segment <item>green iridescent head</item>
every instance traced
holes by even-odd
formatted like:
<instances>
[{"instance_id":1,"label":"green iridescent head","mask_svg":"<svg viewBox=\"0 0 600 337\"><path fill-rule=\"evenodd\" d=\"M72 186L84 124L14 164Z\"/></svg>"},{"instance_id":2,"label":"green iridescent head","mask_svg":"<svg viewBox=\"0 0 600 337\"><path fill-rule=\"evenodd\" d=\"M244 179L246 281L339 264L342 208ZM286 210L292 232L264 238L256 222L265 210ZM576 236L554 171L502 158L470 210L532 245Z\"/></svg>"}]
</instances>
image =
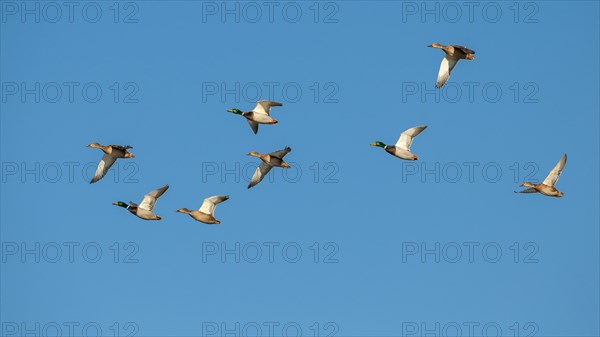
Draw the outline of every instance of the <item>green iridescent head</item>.
<instances>
[{"instance_id":1,"label":"green iridescent head","mask_svg":"<svg viewBox=\"0 0 600 337\"><path fill-rule=\"evenodd\" d=\"M243 112L240 110L236 108L232 109L226 111L228 112L231 112L232 113L241 115Z\"/></svg>"},{"instance_id":2,"label":"green iridescent head","mask_svg":"<svg viewBox=\"0 0 600 337\"><path fill-rule=\"evenodd\" d=\"M117 201L119 202L113 202L112 204L120 207L127 208L128 206L129 205L121 201Z\"/></svg>"},{"instance_id":3,"label":"green iridescent head","mask_svg":"<svg viewBox=\"0 0 600 337\"><path fill-rule=\"evenodd\" d=\"M369 144L372 146L375 146L385 148L386 146L385 144L379 141Z\"/></svg>"}]
</instances>

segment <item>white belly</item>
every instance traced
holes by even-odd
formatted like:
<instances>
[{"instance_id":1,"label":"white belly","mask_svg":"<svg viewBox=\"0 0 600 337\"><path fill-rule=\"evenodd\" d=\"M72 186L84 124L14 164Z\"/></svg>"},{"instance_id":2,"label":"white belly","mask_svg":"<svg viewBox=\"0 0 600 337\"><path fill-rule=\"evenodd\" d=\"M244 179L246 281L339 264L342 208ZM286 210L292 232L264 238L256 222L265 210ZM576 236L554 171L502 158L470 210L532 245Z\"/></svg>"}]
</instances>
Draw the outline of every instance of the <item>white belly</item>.
<instances>
[{"instance_id":1,"label":"white belly","mask_svg":"<svg viewBox=\"0 0 600 337\"><path fill-rule=\"evenodd\" d=\"M259 114L254 113L253 116L252 120L260 124L270 124L273 120L269 115Z\"/></svg>"}]
</instances>

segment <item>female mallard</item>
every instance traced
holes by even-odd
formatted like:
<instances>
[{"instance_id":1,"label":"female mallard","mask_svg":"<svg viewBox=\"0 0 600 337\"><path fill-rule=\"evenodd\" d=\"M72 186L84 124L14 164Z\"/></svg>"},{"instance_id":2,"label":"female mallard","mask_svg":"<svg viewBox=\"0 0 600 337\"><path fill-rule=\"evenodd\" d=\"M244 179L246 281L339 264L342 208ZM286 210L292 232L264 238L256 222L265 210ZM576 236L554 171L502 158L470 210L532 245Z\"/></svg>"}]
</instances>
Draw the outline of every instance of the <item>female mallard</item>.
<instances>
[{"instance_id":1,"label":"female mallard","mask_svg":"<svg viewBox=\"0 0 600 337\"><path fill-rule=\"evenodd\" d=\"M451 72L457 63L461 59L474 60L474 56L475 52L465 47L456 45L450 45L444 46L438 43L434 43L428 46L428 47L441 49L445 52L445 56L441 63L436 84L436 88L440 88L446 83L450 76Z\"/></svg>"},{"instance_id":2,"label":"female mallard","mask_svg":"<svg viewBox=\"0 0 600 337\"><path fill-rule=\"evenodd\" d=\"M268 154L261 154L253 151L246 155L258 157L263 161L256 170L248 186L249 189L254 186L260 182L268 173L273 167L290 168L289 164L283 161L283 157L288 153L292 151L290 147L286 147L285 149Z\"/></svg>"},{"instance_id":3,"label":"female mallard","mask_svg":"<svg viewBox=\"0 0 600 337\"><path fill-rule=\"evenodd\" d=\"M153 211L153 208L156 203L158 198L164 194L169 187L169 185L166 185L158 189L152 191L145 195L142 201L139 205L131 201L129 205L121 201L113 202L113 206L114 205L125 208L135 215L142 219L147 220L161 220L161 217L156 215Z\"/></svg>"},{"instance_id":4,"label":"female mallard","mask_svg":"<svg viewBox=\"0 0 600 337\"><path fill-rule=\"evenodd\" d=\"M214 217L214 212L216 205L220 203L229 199L229 196L212 196L204 200L200 208L192 211L186 208L181 208L176 211L190 215L194 219L200 222L207 224L220 224L221 222Z\"/></svg>"},{"instance_id":5,"label":"female mallard","mask_svg":"<svg viewBox=\"0 0 600 337\"><path fill-rule=\"evenodd\" d=\"M259 124L276 124L279 122L271 118L270 113L271 107L278 106L282 106L282 104L277 102L266 100L258 101L256 107L251 111L247 112L243 112L238 109L231 109L226 111L241 115L245 117L248 123L255 134L258 132L258 128Z\"/></svg>"},{"instance_id":6,"label":"female mallard","mask_svg":"<svg viewBox=\"0 0 600 337\"><path fill-rule=\"evenodd\" d=\"M105 153L98 165L97 169L93 178L90 182L90 184L94 183L98 181L106 175L111 166L115 163L118 158L134 158L134 155L127 150L133 147L129 146L111 145L104 146L98 143L94 142L87 145L87 147L96 148L101 149Z\"/></svg>"},{"instance_id":7,"label":"female mallard","mask_svg":"<svg viewBox=\"0 0 600 337\"><path fill-rule=\"evenodd\" d=\"M539 184L534 184L530 182L526 182L519 186L524 187L529 187L526 189L516 193L534 193L538 192L544 195L549 196L557 197L561 197L565 194L557 190L554 186L562 172L567 160L567 156L565 153L560 160L550 172L543 182Z\"/></svg>"},{"instance_id":8,"label":"female mallard","mask_svg":"<svg viewBox=\"0 0 600 337\"><path fill-rule=\"evenodd\" d=\"M418 160L418 156L415 155L410 152L410 148L414 138L422 132L422 131L428 127L424 125L411 128L403 132L400 136L395 146L387 145L379 141L369 144L372 146L376 146L384 148L387 152L399 158L407 160Z\"/></svg>"}]
</instances>

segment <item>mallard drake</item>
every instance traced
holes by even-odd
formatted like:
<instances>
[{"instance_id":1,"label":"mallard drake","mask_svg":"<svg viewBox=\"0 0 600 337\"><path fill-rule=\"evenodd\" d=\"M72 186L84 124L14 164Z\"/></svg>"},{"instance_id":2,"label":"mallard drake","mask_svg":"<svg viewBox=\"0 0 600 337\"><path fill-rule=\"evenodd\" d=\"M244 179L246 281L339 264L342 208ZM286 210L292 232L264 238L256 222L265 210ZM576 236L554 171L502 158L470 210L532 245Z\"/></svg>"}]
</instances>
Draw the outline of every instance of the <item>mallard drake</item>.
<instances>
[{"instance_id":1,"label":"mallard drake","mask_svg":"<svg viewBox=\"0 0 600 337\"><path fill-rule=\"evenodd\" d=\"M184 213L190 215L194 219L200 222L207 224L220 224L221 222L214 217L214 212L216 205L220 203L229 199L229 196L214 196L204 199L204 200L201 206L198 210L190 210L186 208L179 208L176 212Z\"/></svg>"},{"instance_id":2,"label":"mallard drake","mask_svg":"<svg viewBox=\"0 0 600 337\"><path fill-rule=\"evenodd\" d=\"M528 188L519 192L515 191L515 193L540 193L547 196L561 197L565 194L557 190L554 186L562 172L567 160L567 156L568 155L564 154L559 161L555 166L550 172L542 183L538 184L534 184L530 182L526 182L519 186L524 187L528 187Z\"/></svg>"},{"instance_id":3,"label":"mallard drake","mask_svg":"<svg viewBox=\"0 0 600 337\"><path fill-rule=\"evenodd\" d=\"M244 112L235 108L226 111L236 114L241 115L246 118L249 125L255 134L258 132L259 124L276 124L279 122L271 118L270 113L271 107L280 106L284 105L282 103L266 100L262 100L257 102L257 104L253 110L248 112Z\"/></svg>"},{"instance_id":4,"label":"mallard drake","mask_svg":"<svg viewBox=\"0 0 600 337\"><path fill-rule=\"evenodd\" d=\"M384 148L387 152L399 158L407 160L418 160L418 156L415 155L410 152L410 148L414 138L422 132L428 126L424 125L411 128L403 132L400 136L397 142L394 146L385 144L379 141L370 144L371 146L375 146Z\"/></svg>"},{"instance_id":5,"label":"mallard drake","mask_svg":"<svg viewBox=\"0 0 600 337\"><path fill-rule=\"evenodd\" d=\"M285 149L267 154L261 154L257 152L251 152L246 155L258 157L262 162L256 170L248 186L249 189L254 186L260 182L268 173L273 167L290 168L289 164L283 161L283 157L288 153L292 151L290 147L286 147Z\"/></svg>"},{"instance_id":6,"label":"mallard drake","mask_svg":"<svg viewBox=\"0 0 600 337\"><path fill-rule=\"evenodd\" d=\"M111 145L104 146L96 142L94 142L87 145L87 147L101 149L104 153L104 155L99 163L96 171L94 176L90 182L90 184L94 183L98 181L106 175L111 166L115 163L118 158L134 158L134 155L127 150L133 147L129 146Z\"/></svg>"},{"instance_id":7,"label":"mallard drake","mask_svg":"<svg viewBox=\"0 0 600 337\"><path fill-rule=\"evenodd\" d=\"M139 205L131 201L129 205L121 201L113 202L113 206L114 205L125 208L138 217L145 220L161 220L162 218L158 216L153 212L153 208L156 203L158 198L164 194L169 187L169 185L166 185L158 189L152 191L145 195L142 201Z\"/></svg>"},{"instance_id":8,"label":"mallard drake","mask_svg":"<svg viewBox=\"0 0 600 337\"><path fill-rule=\"evenodd\" d=\"M441 63L436 84L436 88L440 88L446 83L450 76L451 71L452 71L460 59L473 60L475 59L473 55L475 52L465 47L457 45L449 45L445 46L438 43L434 43L428 46L428 47L440 49L444 51L445 56Z\"/></svg>"}]
</instances>

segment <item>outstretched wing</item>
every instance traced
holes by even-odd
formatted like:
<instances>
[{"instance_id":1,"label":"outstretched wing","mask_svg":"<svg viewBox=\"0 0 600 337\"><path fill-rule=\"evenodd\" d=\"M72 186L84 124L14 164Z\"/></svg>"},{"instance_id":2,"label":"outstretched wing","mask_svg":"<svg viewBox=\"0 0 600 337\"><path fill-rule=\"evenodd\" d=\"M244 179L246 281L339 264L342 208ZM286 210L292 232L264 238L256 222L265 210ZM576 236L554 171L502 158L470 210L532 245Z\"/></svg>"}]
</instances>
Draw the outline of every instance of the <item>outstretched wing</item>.
<instances>
[{"instance_id":1,"label":"outstretched wing","mask_svg":"<svg viewBox=\"0 0 600 337\"><path fill-rule=\"evenodd\" d=\"M94 183L98 181L104 177L110 168L115 162L117 158L110 155L105 154L102 158L97 167L97 169L94 176L90 182L90 184Z\"/></svg>"},{"instance_id":2,"label":"outstretched wing","mask_svg":"<svg viewBox=\"0 0 600 337\"><path fill-rule=\"evenodd\" d=\"M270 111L271 107L278 106L282 106L282 103L266 100L262 100L258 102L257 103L257 104L253 111L255 113L270 115Z\"/></svg>"},{"instance_id":3,"label":"outstretched wing","mask_svg":"<svg viewBox=\"0 0 600 337\"><path fill-rule=\"evenodd\" d=\"M567 156L565 153L555 166L550 172L543 182L544 185L553 186L555 185L558 179L562 172L567 160Z\"/></svg>"},{"instance_id":4,"label":"outstretched wing","mask_svg":"<svg viewBox=\"0 0 600 337\"><path fill-rule=\"evenodd\" d=\"M263 179L268 173L271 169L273 167L269 165L262 162L256 170L248 186L248 189L256 185L263 180Z\"/></svg>"},{"instance_id":5,"label":"outstretched wing","mask_svg":"<svg viewBox=\"0 0 600 337\"><path fill-rule=\"evenodd\" d=\"M396 144L396 147L398 147L407 151L410 151L410 148L413 141L416 136L420 134L423 130L427 128L427 127L428 126L424 125L423 126L419 126L411 128L403 132L400 136Z\"/></svg>"},{"instance_id":6,"label":"outstretched wing","mask_svg":"<svg viewBox=\"0 0 600 337\"><path fill-rule=\"evenodd\" d=\"M256 122L249 119L246 119L248 123L252 130L253 130L254 134L257 134L259 126L260 125Z\"/></svg>"},{"instance_id":7,"label":"outstretched wing","mask_svg":"<svg viewBox=\"0 0 600 337\"><path fill-rule=\"evenodd\" d=\"M287 153L291 152L291 148L290 147L286 147L285 149L277 151L270 153L271 156L276 157L282 159Z\"/></svg>"},{"instance_id":8,"label":"outstretched wing","mask_svg":"<svg viewBox=\"0 0 600 337\"><path fill-rule=\"evenodd\" d=\"M456 65L458 61L458 59L450 58L447 56L442 60L440 67L436 84L436 88L440 88L446 83L450 76L451 71L453 70Z\"/></svg>"},{"instance_id":9,"label":"outstretched wing","mask_svg":"<svg viewBox=\"0 0 600 337\"><path fill-rule=\"evenodd\" d=\"M208 198L204 199L203 203L199 209L200 212L207 214L213 215L217 204L218 204L229 199L229 196L213 196Z\"/></svg>"},{"instance_id":10,"label":"outstretched wing","mask_svg":"<svg viewBox=\"0 0 600 337\"><path fill-rule=\"evenodd\" d=\"M142 201L139 206L139 208L145 209L151 211L156 203L158 198L164 194L165 192L169 187L169 185L166 185L158 189L152 191L145 195Z\"/></svg>"}]
</instances>

